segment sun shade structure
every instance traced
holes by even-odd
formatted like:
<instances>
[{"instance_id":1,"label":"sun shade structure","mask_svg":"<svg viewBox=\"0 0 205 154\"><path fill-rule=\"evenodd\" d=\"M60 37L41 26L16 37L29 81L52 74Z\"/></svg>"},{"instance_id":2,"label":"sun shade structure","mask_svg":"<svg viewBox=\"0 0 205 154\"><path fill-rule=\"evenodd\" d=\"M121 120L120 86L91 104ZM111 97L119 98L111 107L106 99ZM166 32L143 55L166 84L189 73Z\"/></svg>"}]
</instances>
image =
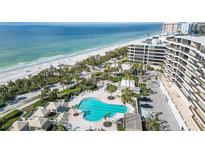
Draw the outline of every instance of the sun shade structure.
<instances>
[{"instance_id":1,"label":"sun shade structure","mask_svg":"<svg viewBox=\"0 0 205 154\"><path fill-rule=\"evenodd\" d=\"M49 118L38 117L34 117L36 118L30 119L28 120L29 124L30 130L46 130L51 126L51 122L47 119Z\"/></svg>"},{"instance_id":2,"label":"sun shade structure","mask_svg":"<svg viewBox=\"0 0 205 154\"><path fill-rule=\"evenodd\" d=\"M131 69L131 65L126 63L122 64L121 63L121 67L122 71L129 71Z\"/></svg>"},{"instance_id":3,"label":"sun shade structure","mask_svg":"<svg viewBox=\"0 0 205 154\"><path fill-rule=\"evenodd\" d=\"M28 131L29 130L29 126L28 122L24 121L17 121L14 123L13 124L10 129L12 131Z\"/></svg>"},{"instance_id":4,"label":"sun shade structure","mask_svg":"<svg viewBox=\"0 0 205 154\"><path fill-rule=\"evenodd\" d=\"M53 102L49 102L48 107L47 105L46 110L50 111L51 112L57 112L57 111L59 108L60 107L60 103Z\"/></svg>"},{"instance_id":5,"label":"sun shade structure","mask_svg":"<svg viewBox=\"0 0 205 154\"><path fill-rule=\"evenodd\" d=\"M38 109L35 113L34 111L34 115L33 113L32 117L46 117L49 113L49 111L48 110L41 107L39 108Z\"/></svg>"},{"instance_id":6,"label":"sun shade structure","mask_svg":"<svg viewBox=\"0 0 205 154\"><path fill-rule=\"evenodd\" d=\"M120 84L121 88L124 88L122 89L127 88L131 88L131 89L135 88L135 81L133 80L125 80L123 79Z\"/></svg>"}]
</instances>

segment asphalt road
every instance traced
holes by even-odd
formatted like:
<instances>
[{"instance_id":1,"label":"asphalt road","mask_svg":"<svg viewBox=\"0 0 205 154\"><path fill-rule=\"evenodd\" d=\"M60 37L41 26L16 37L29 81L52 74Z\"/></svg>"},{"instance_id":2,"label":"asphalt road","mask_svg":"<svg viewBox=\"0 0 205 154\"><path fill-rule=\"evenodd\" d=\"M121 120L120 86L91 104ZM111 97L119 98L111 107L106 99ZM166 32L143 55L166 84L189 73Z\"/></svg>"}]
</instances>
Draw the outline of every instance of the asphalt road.
<instances>
[{"instance_id":1,"label":"asphalt road","mask_svg":"<svg viewBox=\"0 0 205 154\"><path fill-rule=\"evenodd\" d=\"M16 100L13 101L3 108L0 109L0 117L4 116L6 114L15 109L21 109L34 103L38 100L39 100L39 97L38 97L41 93L41 89L36 91L35 91L25 94L17 96ZM50 90L57 88L61 90L63 88L60 84L56 84L49 88L52 89Z\"/></svg>"},{"instance_id":2,"label":"asphalt road","mask_svg":"<svg viewBox=\"0 0 205 154\"><path fill-rule=\"evenodd\" d=\"M162 115L160 115L160 119L167 121L167 122L169 126L169 130L176 130L174 131L180 130L180 128L169 106L165 95L162 93L158 80L155 79L157 72L153 71L149 71L144 77L150 80L147 80L147 88L151 88L150 95L147 97L151 99L151 101L140 101L140 106L142 116L146 116L150 113L157 112L162 112Z\"/></svg>"}]
</instances>

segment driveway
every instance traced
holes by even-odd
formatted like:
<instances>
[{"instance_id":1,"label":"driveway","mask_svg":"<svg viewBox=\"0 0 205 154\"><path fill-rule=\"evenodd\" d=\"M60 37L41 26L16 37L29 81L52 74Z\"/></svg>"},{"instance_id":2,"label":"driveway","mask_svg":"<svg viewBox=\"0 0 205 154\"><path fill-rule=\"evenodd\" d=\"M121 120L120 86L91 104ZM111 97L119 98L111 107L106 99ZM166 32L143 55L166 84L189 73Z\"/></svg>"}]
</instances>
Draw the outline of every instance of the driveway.
<instances>
[{"instance_id":1,"label":"driveway","mask_svg":"<svg viewBox=\"0 0 205 154\"><path fill-rule=\"evenodd\" d=\"M159 82L154 78L156 77L158 72L154 71L149 71L144 77L146 80L147 78L147 86L148 90L150 87L150 95L146 98L148 98L148 100L142 101L140 101L140 107L142 116L147 116L147 114L154 112L162 112L162 115L160 115L160 119L167 121L167 122L169 126L169 130L178 131L180 130L180 128L168 104L166 97L162 92L160 88Z\"/></svg>"}]
</instances>

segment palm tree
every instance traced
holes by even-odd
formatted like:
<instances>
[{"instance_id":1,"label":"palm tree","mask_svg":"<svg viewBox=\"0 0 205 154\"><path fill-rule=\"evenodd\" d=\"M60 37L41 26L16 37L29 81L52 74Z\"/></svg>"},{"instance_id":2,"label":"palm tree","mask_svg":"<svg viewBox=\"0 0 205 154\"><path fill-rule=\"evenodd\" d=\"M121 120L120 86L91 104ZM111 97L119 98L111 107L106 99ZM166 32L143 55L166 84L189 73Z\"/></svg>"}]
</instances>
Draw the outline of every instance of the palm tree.
<instances>
[{"instance_id":1,"label":"palm tree","mask_svg":"<svg viewBox=\"0 0 205 154\"><path fill-rule=\"evenodd\" d=\"M44 100L47 98L50 91L49 87L45 87L41 92L41 98Z\"/></svg>"},{"instance_id":2,"label":"palm tree","mask_svg":"<svg viewBox=\"0 0 205 154\"><path fill-rule=\"evenodd\" d=\"M123 48L115 49L114 51L110 51L105 54L106 55L100 56L101 55L92 56L80 62L73 66L64 65L64 64L61 65L57 68L56 68L52 66L48 69L43 70L37 74L33 76L29 76L29 78L27 79L18 79L14 82L9 82L8 85L4 85L4 87L0 87L0 100L4 102L3 103L13 99L19 94L23 94L32 91L37 90L43 88L48 85L55 84L60 82L63 84L62 79L65 77L71 77L71 79L75 78L78 74L84 70L89 70L88 64L89 65L94 67L100 64L104 63L108 61L112 58L126 57L127 53L127 48L125 47L121 47ZM45 88L42 92L42 98L45 99L48 97L49 90ZM99 78L104 80L108 78L108 73L105 73ZM83 83L84 80L80 79L76 79L78 83ZM118 69L114 70L111 69L110 71L115 71ZM125 61L128 59L124 59Z\"/></svg>"},{"instance_id":3,"label":"palm tree","mask_svg":"<svg viewBox=\"0 0 205 154\"><path fill-rule=\"evenodd\" d=\"M160 72L163 73L164 67L164 63L161 63L160 66Z\"/></svg>"},{"instance_id":4,"label":"palm tree","mask_svg":"<svg viewBox=\"0 0 205 154\"><path fill-rule=\"evenodd\" d=\"M124 104L125 106L129 101L130 103L131 97L130 96L123 94L122 94L121 98L122 96L122 101Z\"/></svg>"},{"instance_id":5,"label":"palm tree","mask_svg":"<svg viewBox=\"0 0 205 154\"><path fill-rule=\"evenodd\" d=\"M132 71L135 75L139 73L140 65L140 63L134 63L132 66Z\"/></svg>"},{"instance_id":6,"label":"palm tree","mask_svg":"<svg viewBox=\"0 0 205 154\"><path fill-rule=\"evenodd\" d=\"M146 122L146 126L148 130L153 131L160 131L160 122L155 119L147 119Z\"/></svg>"},{"instance_id":7,"label":"palm tree","mask_svg":"<svg viewBox=\"0 0 205 154\"><path fill-rule=\"evenodd\" d=\"M112 113L107 113L104 115L104 119L107 120L107 119L111 114Z\"/></svg>"},{"instance_id":8,"label":"palm tree","mask_svg":"<svg viewBox=\"0 0 205 154\"><path fill-rule=\"evenodd\" d=\"M13 90L8 88L6 85L1 85L0 88L0 100L5 103L6 103L10 100L13 100L17 95Z\"/></svg>"},{"instance_id":9,"label":"palm tree","mask_svg":"<svg viewBox=\"0 0 205 154\"><path fill-rule=\"evenodd\" d=\"M132 74L128 71L127 70L124 74L126 80L132 80L134 78Z\"/></svg>"},{"instance_id":10,"label":"palm tree","mask_svg":"<svg viewBox=\"0 0 205 154\"><path fill-rule=\"evenodd\" d=\"M151 114L150 117L149 117L145 120L146 126L146 128L150 131L160 131L161 129L162 122L161 121L159 118L159 115L163 114L160 112L157 113Z\"/></svg>"},{"instance_id":11,"label":"palm tree","mask_svg":"<svg viewBox=\"0 0 205 154\"><path fill-rule=\"evenodd\" d=\"M134 92L128 88L124 88L126 89L122 90L122 97L121 95L122 99L122 102L125 104L129 103L133 105L134 105L134 101L133 96L134 98Z\"/></svg>"},{"instance_id":12,"label":"palm tree","mask_svg":"<svg viewBox=\"0 0 205 154\"><path fill-rule=\"evenodd\" d=\"M62 85L64 91L65 84L63 80L60 80L60 85Z\"/></svg>"},{"instance_id":13,"label":"palm tree","mask_svg":"<svg viewBox=\"0 0 205 154\"><path fill-rule=\"evenodd\" d=\"M48 97L50 101L55 101L57 99L58 95L59 89L53 89L53 90L49 92Z\"/></svg>"},{"instance_id":14,"label":"palm tree","mask_svg":"<svg viewBox=\"0 0 205 154\"><path fill-rule=\"evenodd\" d=\"M110 84L108 84L106 90L109 94L110 93L112 98L113 98L112 94L117 91L117 86Z\"/></svg>"},{"instance_id":15,"label":"palm tree","mask_svg":"<svg viewBox=\"0 0 205 154\"><path fill-rule=\"evenodd\" d=\"M11 81L9 81L7 85L9 88L15 87L16 86L15 82Z\"/></svg>"},{"instance_id":16,"label":"palm tree","mask_svg":"<svg viewBox=\"0 0 205 154\"><path fill-rule=\"evenodd\" d=\"M140 72L141 72L139 80L141 81L139 82L138 83L142 82L143 77L144 73L144 65L141 63L140 62L139 68Z\"/></svg>"},{"instance_id":17,"label":"palm tree","mask_svg":"<svg viewBox=\"0 0 205 154\"><path fill-rule=\"evenodd\" d=\"M67 88L67 84L68 86L72 79L70 76L65 76L60 80L60 84L63 86L63 90L66 86Z\"/></svg>"},{"instance_id":18,"label":"palm tree","mask_svg":"<svg viewBox=\"0 0 205 154\"><path fill-rule=\"evenodd\" d=\"M72 108L74 112L75 115L77 115L78 111L77 113L77 109L79 109L79 104L74 104L76 105L72 106Z\"/></svg>"},{"instance_id":19,"label":"palm tree","mask_svg":"<svg viewBox=\"0 0 205 154\"><path fill-rule=\"evenodd\" d=\"M74 79L77 83L77 84L81 83L81 79L82 80L79 74L75 74Z\"/></svg>"}]
</instances>

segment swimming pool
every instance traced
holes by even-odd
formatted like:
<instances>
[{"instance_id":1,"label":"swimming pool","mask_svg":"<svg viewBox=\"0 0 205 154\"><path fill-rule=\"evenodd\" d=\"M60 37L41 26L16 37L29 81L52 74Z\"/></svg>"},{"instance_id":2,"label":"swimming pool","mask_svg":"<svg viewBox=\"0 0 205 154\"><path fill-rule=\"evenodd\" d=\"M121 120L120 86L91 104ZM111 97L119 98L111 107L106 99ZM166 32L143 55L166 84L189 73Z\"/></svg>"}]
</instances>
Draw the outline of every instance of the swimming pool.
<instances>
[{"instance_id":1,"label":"swimming pool","mask_svg":"<svg viewBox=\"0 0 205 154\"><path fill-rule=\"evenodd\" d=\"M102 119L107 114L109 118L113 116L117 113L123 113L127 112L127 107L122 105L120 105L108 104L101 101L96 98L93 98L89 97L91 98L86 98L82 100L81 101L79 105L79 110L83 111L84 113L84 118L89 121L98 121Z\"/></svg>"}]
</instances>

